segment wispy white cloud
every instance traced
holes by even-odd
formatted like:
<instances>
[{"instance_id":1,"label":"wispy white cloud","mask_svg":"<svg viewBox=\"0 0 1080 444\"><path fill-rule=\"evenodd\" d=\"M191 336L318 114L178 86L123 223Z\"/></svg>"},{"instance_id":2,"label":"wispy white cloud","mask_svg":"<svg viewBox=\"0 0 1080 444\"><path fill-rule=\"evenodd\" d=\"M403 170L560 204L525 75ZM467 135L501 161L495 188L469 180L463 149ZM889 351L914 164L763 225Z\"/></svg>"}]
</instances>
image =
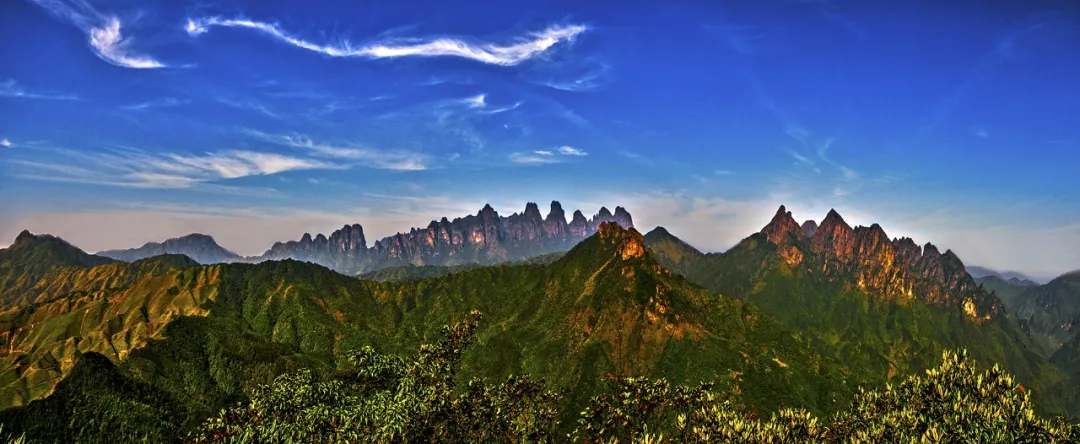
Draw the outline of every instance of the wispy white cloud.
<instances>
[{"instance_id":1,"label":"wispy white cloud","mask_svg":"<svg viewBox=\"0 0 1080 444\"><path fill-rule=\"evenodd\" d=\"M149 56L136 54L130 49L134 41L131 37L125 38L121 32L122 24L118 16L100 13L85 1L77 0L32 0L52 14L70 22L87 34L89 44L94 53L103 60L111 64L122 67L141 69L164 68L166 65Z\"/></svg>"},{"instance_id":2,"label":"wispy white cloud","mask_svg":"<svg viewBox=\"0 0 1080 444\"><path fill-rule=\"evenodd\" d=\"M578 149L571 146L561 146L556 150L561 154L565 155L578 156L586 156L588 153Z\"/></svg>"},{"instance_id":3,"label":"wispy white cloud","mask_svg":"<svg viewBox=\"0 0 1080 444\"><path fill-rule=\"evenodd\" d=\"M798 162L807 165L811 166L815 165L814 161L808 157L801 154L793 150L789 150L789 154Z\"/></svg>"},{"instance_id":4,"label":"wispy white cloud","mask_svg":"<svg viewBox=\"0 0 1080 444\"><path fill-rule=\"evenodd\" d=\"M716 170L714 173L714 174L719 175L731 175L735 174L733 171L729 170Z\"/></svg>"},{"instance_id":5,"label":"wispy white cloud","mask_svg":"<svg viewBox=\"0 0 1080 444\"><path fill-rule=\"evenodd\" d=\"M594 58L591 58L582 63L588 66L579 68L562 66L566 63L553 67L559 72L554 72L535 81L535 82L558 90L574 92L580 92L596 90L606 84L610 75L611 65L599 61ZM580 71L585 69L584 73L578 73L567 76L561 72L566 71Z\"/></svg>"},{"instance_id":6,"label":"wispy white cloud","mask_svg":"<svg viewBox=\"0 0 1080 444\"><path fill-rule=\"evenodd\" d=\"M512 162L517 164L534 165L558 163L560 160L552 155L537 154L535 151L534 153L514 153L510 154L509 159Z\"/></svg>"},{"instance_id":7,"label":"wispy white cloud","mask_svg":"<svg viewBox=\"0 0 1080 444\"><path fill-rule=\"evenodd\" d=\"M47 162L19 159L10 161L24 167L20 177L34 179L138 188L191 188L221 180L263 175L269 175L293 170L334 169L342 166L318 160L286 156L274 153L234 150L196 155L173 153L150 153L139 149L127 148L121 150L108 148L97 151L79 151L64 149L56 149L55 158Z\"/></svg>"},{"instance_id":8,"label":"wispy white cloud","mask_svg":"<svg viewBox=\"0 0 1080 444\"><path fill-rule=\"evenodd\" d=\"M7 147L13 147L13 144L9 139L5 138L4 139L0 139L0 146Z\"/></svg>"},{"instance_id":9,"label":"wispy white cloud","mask_svg":"<svg viewBox=\"0 0 1080 444\"><path fill-rule=\"evenodd\" d=\"M523 153L517 152L509 155L509 160L514 163L520 164L531 165L559 163L567 156L585 156L589 154L582 150L569 146L561 146L551 150L535 150L530 153Z\"/></svg>"},{"instance_id":10,"label":"wispy white cloud","mask_svg":"<svg viewBox=\"0 0 1080 444\"><path fill-rule=\"evenodd\" d=\"M334 57L357 57L377 59L382 58L448 56L465 58L488 64L512 66L541 55L560 42L573 42L577 36L588 29L583 25L554 25L543 30L519 37L509 44L496 44L463 37L396 38L373 42L355 47L347 40L332 44L320 44L311 42L288 32L275 23L261 22L243 18L229 19L218 17L197 17L188 20L184 28L190 36L195 36L206 33L213 27L230 27L250 29L266 34L280 41L296 47Z\"/></svg>"},{"instance_id":11,"label":"wispy white cloud","mask_svg":"<svg viewBox=\"0 0 1080 444\"><path fill-rule=\"evenodd\" d=\"M973 130L973 136L980 138L989 139L990 137L989 133L988 132L985 128L977 128Z\"/></svg>"},{"instance_id":12,"label":"wispy white cloud","mask_svg":"<svg viewBox=\"0 0 1080 444\"><path fill-rule=\"evenodd\" d=\"M0 97L24 98L35 99L58 100L77 100L78 96L65 94L59 94L51 92L46 92L30 91L22 87L14 79L8 79L4 81L0 81Z\"/></svg>"},{"instance_id":13,"label":"wispy white cloud","mask_svg":"<svg viewBox=\"0 0 1080 444\"><path fill-rule=\"evenodd\" d=\"M462 98L462 103L469 107L474 108L481 108L486 105L485 100L486 94L479 94L479 95L463 99Z\"/></svg>"},{"instance_id":14,"label":"wispy white cloud","mask_svg":"<svg viewBox=\"0 0 1080 444\"><path fill-rule=\"evenodd\" d=\"M122 106L122 109L137 111L153 108L179 106L190 102L180 100L173 97L168 97L160 99L152 100L135 104Z\"/></svg>"},{"instance_id":15,"label":"wispy white cloud","mask_svg":"<svg viewBox=\"0 0 1080 444\"><path fill-rule=\"evenodd\" d=\"M107 18L105 23L101 26L89 29L90 44L100 58L117 66L140 69L157 68L164 68L164 64L148 56L144 56L131 53L129 48L133 40L129 38L125 39L121 33L121 23L117 17L113 16Z\"/></svg>"},{"instance_id":16,"label":"wispy white cloud","mask_svg":"<svg viewBox=\"0 0 1080 444\"><path fill-rule=\"evenodd\" d=\"M304 134L278 135L273 135L253 130L245 130L249 134L285 146L304 149L317 156L331 158L372 168L405 171L416 171L429 169L431 161L430 157L421 153L401 151L388 151L352 145L336 145L317 142Z\"/></svg>"},{"instance_id":17,"label":"wispy white cloud","mask_svg":"<svg viewBox=\"0 0 1080 444\"><path fill-rule=\"evenodd\" d=\"M282 119L283 117L278 113L271 109L261 102L249 99L238 99L226 97L217 97L215 100L219 103L231 107L239 109L252 111L274 119Z\"/></svg>"}]
</instances>

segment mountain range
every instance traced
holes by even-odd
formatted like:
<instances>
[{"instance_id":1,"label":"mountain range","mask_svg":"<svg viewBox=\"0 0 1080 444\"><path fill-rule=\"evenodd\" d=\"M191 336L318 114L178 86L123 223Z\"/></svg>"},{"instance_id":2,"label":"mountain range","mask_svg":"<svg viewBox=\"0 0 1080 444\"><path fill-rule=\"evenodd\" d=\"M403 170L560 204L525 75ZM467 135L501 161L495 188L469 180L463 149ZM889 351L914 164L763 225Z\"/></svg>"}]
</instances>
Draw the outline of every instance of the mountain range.
<instances>
[{"instance_id":1,"label":"mountain range","mask_svg":"<svg viewBox=\"0 0 1080 444\"><path fill-rule=\"evenodd\" d=\"M100 251L96 255L128 262L166 254L179 254L184 255L202 264L210 264L235 261L242 259L242 256L226 249L217 244L213 237L203 234L194 233L181 237L168 239L162 242L149 242L138 248Z\"/></svg>"},{"instance_id":2,"label":"mountain range","mask_svg":"<svg viewBox=\"0 0 1080 444\"><path fill-rule=\"evenodd\" d=\"M978 279L985 277L996 277L1008 281L1016 280L1022 282L1028 282L1036 284L1047 282L1045 281L1038 280L1020 272L1010 271L1006 271L1002 272L980 266L970 265L966 267L968 272L973 278Z\"/></svg>"},{"instance_id":3,"label":"mountain range","mask_svg":"<svg viewBox=\"0 0 1080 444\"><path fill-rule=\"evenodd\" d=\"M574 212L569 223L560 202L552 201L547 216L542 216L536 203L529 202L522 213L500 216L490 205L486 205L474 215L448 220L431 221L427 228L412 228L408 233L400 233L378 240L369 247L361 224L346 225L329 235L304 233L298 241L276 242L262 256L242 257L217 245L209 235L194 234L157 243L152 242L136 249L101 251L98 255L128 261L142 259L162 254L184 254L203 264L231 262L257 263L268 260L292 259L316 263L348 275L358 275L390 267L405 266L487 264L521 260L553 252L565 251L596 232L603 222L616 222L627 228L633 228L632 217L623 207L616 207L613 213L604 206L588 220L579 209Z\"/></svg>"},{"instance_id":4,"label":"mountain range","mask_svg":"<svg viewBox=\"0 0 1080 444\"><path fill-rule=\"evenodd\" d=\"M847 406L861 387L876 387L933 366L943 350L966 348L981 365L996 364L1016 376L1042 413L1080 418L1080 340L1074 333L1080 310L1080 274L1065 275L1043 285L1014 280L1001 282L1023 289L1009 298L998 297L1000 289L973 278L955 253L906 238L889 238L880 225L850 227L836 211L799 224L783 205L763 228L723 253L703 253L662 227L640 235L625 208L602 209L589 220L578 210L568 224L557 201L545 218L531 202L521 214L501 217L489 205L472 215L381 239L368 248L360 225L347 226L329 235L276 244L258 259L229 256L209 236L189 236L129 250L90 255L56 237L24 232L0 256L0 409L0 421L44 439L103 439L137 429L138 436L176 440L221 409L246 400L259 385L304 368L326 379L349 367L350 352L368 344L385 353L403 353L438 335L441 326L476 309L486 314L475 343L463 356L460 380L531 374L568 393L561 419L570 424L599 388L599 377L606 373L663 377L675 382L713 381L762 415L795 405L823 415ZM96 431L62 428L93 423ZM188 251L213 264L200 263L180 251Z\"/></svg>"}]
</instances>

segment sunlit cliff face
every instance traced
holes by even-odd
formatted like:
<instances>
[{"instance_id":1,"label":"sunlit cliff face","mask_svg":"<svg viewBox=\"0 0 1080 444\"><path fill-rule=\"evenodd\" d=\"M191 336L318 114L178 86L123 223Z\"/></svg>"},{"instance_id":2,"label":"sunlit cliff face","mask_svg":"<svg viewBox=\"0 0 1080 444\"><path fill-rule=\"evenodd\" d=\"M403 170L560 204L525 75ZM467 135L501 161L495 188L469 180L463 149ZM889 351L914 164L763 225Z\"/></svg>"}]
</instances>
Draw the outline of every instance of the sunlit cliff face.
<instances>
[{"instance_id":1,"label":"sunlit cliff face","mask_svg":"<svg viewBox=\"0 0 1080 444\"><path fill-rule=\"evenodd\" d=\"M908 238L890 240L882 228L876 224L851 228L837 212L831 210L819 226L808 221L800 226L782 205L771 222L761 230L767 239L778 246L777 255L789 266L805 266L826 273L836 279L849 279L852 285L865 292L878 295L891 300L904 301L916 298L934 305L954 308L966 313L971 320L980 323L1000 314L1001 307L990 294L976 285L957 256L948 250L943 254L930 243L921 248Z\"/></svg>"}]
</instances>

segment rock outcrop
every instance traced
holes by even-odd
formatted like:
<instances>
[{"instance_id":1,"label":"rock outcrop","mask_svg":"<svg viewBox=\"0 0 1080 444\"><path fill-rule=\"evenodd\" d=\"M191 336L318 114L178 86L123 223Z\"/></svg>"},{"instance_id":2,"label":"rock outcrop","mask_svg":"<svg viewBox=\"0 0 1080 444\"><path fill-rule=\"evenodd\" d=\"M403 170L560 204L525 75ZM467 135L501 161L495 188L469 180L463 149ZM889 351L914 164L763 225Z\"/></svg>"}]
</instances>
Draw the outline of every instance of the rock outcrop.
<instances>
[{"instance_id":1,"label":"rock outcrop","mask_svg":"<svg viewBox=\"0 0 1080 444\"><path fill-rule=\"evenodd\" d=\"M976 283L966 271L960 258L950 250L942 253L930 242L920 248L911 238L890 239L879 225L851 227L835 210L830 210L819 225L810 220L799 226L782 205L775 216L760 232L778 247L778 254L785 262L813 268L836 280L844 281L867 293L898 301L916 298L933 305L959 310L976 322L980 322L1003 313L1000 301Z\"/></svg>"},{"instance_id":2,"label":"rock outcrop","mask_svg":"<svg viewBox=\"0 0 1080 444\"><path fill-rule=\"evenodd\" d=\"M633 228L632 217L623 207L616 207L613 213L604 206L590 219L586 219L580 210L574 212L571 221L567 223L564 209L559 202L553 201L546 216L542 215L536 203L527 203L523 212L504 217L499 215L489 204L473 215L449 220L445 217L438 221L431 221L426 228L416 228L377 240L371 247L367 246L362 227L358 224L348 225L334 232L327 238L321 234L313 238L305 233L299 241L277 242L262 256L243 258L242 262L260 262L266 260L294 259L314 262L349 275L400 265L455 265L471 263L487 264L524 259L553 252L566 251L598 230L604 222L614 222L625 228Z\"/></svg>"}]
</instances>

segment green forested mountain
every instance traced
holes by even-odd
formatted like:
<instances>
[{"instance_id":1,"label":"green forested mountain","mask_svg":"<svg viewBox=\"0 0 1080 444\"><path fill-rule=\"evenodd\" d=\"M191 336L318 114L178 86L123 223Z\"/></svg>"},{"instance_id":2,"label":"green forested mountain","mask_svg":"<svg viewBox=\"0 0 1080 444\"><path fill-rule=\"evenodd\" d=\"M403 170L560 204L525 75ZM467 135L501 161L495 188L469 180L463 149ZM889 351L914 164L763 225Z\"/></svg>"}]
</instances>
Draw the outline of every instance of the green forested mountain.
<instances>
[{"instance_id":1,"label":"green forested mountain","mask_svg":"<svg viewBox=\"0 0 1080 444\"><path fill-rule=\"evenodd\" d=\"M568 424L596 390L603 374L662 376L677 382L719 381L763 414L787 406L802 406L824 415L848 403L856 382L842 363L821 355L803 339L752 305L705 290L659 266L645 251L642 235L607 223L597 234L549 265L520 264L481 268L435 278L388 284L357 280L312 264L293 261L174 268L130 285L87 290L63 285L70 292L49 296L50 302L13 312L4 379L10 382L6 405L16 405L44 395L61 374L71 374L80 355L94 351L116 362L130 379L146 383L179 404L183 427L192 426L221 408L244 399L254 387L297 368L308 368L325 377L347 368L344 356L369 344L381 352L406 353L423 341L438 336L439 327L475 308L487 315L474 344L462 357L461 377L503 378L510 374L530 374L566 392L564 418ZM46 368L50 376L26 382L26 368ZM80 273L70 271L57 279L77 280ZM80 270L81 274L105 273L99 267ZM12 410L8 418L19 418L23 410Z\"/></svg>"},{"instance_id":2,"label":"green forested mountain","mask_svg":"<svg viewBox=\"0 0 1080 444\"><path fill-rule=\"evenodd\" d=\"M1030 287L1016 297L1013 312L1021 327L1032 335L1048 354L1054 353L1066 343L1076 337L1076 333L1080 330L1080 271L1075 271L1057 277L1047 284Z\"/></svg>"},{"instance_id":3,"label":"green forested mountain","mask_svg":"<svg viewBox=\"0 0 1080 444\"><path fill-rule=\"evenodd\" d=\"M328 390L355 378L358 362L392 362L375 356L406 356L443 336L441 328L478 310L485 316L454 363L453 380L468 388L473 377L494 383L525 374L552 391L561 436L582 425L579 412L594 410L596 425L608 420L597 402L613 390L644 390L650 378L665 378L662 384L712 384L711 392L731 403L699 419L720 428L717 418L764 418L791 407L820 418L860 405L869 410L856 416L892 408L856 394L859 387L879 387L938 364L943 351L964 347L981 366L999 363L1024 386L997 388L1029 392L1041 413L1076 413L1075 358L1064 352L1051 361L1001 311L999 300L959 275L963 269L957 258L928 246L917 258L905 258L901 240L882 244L880 228L845 230L838 216L827 218L813 235L799 234L782 218L723 254L702 254L664 230L644 236L610 222L570 251L518 263L482 267L434 268L413 267L381 271L384 282L352 278L311 263L290 260L248 264L199 265L184 256L161 256L130 263L94 264L61 262L23 268L13 260L11 272L32 277L30 285L4 287L4 300L33 301L0 313L4 337L0 366L0 425L48 441L112 442L133 440L170 441L194 431L224 408L255 402L253 409L272 408L257 396L302 396L293 390ZM322 413L322 395L306 391L305 409ZM608 374L628 379L630 386L605 383ZM237 421L254 410L243 407L227 415ZM784 421L754 427L777 427Z\"/></svg>"},{"instance_id":4,"label":"green forested mountain","mask_svg":"<svg viewBox=\"0 0 1080 444\"><path fill-rule=\"evenodd\" d=\"M1019 303L1018 297L1028 289L1040 285L1032 281L1014 278L1004 279L995 275L990 275L981 277L974 277L975 282L996 295L1010 312L1014 313Z\"/></svg>"},{"instance_id":5,"label":"green forested mountain","mask_svg":"<svg viewBox=\"0 0 1080 444\"><path fill-rule=\"evenodd\" d=\"M782 207L775 218L759 233L752 235L724 253L706 254L696 261L674 260L670 240L651 247L663 264L708 289L752 303L800 333L825 354L847 364L863 380L883 381L926 369L943 350L967 347L973 358L987 366L997 362L1033 391L1034 401L1045 411L1080 415L1080 406L1073 400L1066 400L1062 390L1075 390L1068 374L1049 362L1049 355L1003 313L1001 301L970 279L958 258L950 252L942 254L931 243L920 249L909 239L888 239L879 226L850 228L832 211L813 234L808 236Z\"/></svg>"},{"instance_id":6,"label":"green forested mountain","mask_svg":"<svg viewBox=\"0 0 1080 444\"><path fill-rule=\"evenodd\" d=\"M24 292L31 287L41 284L41 280L53 267L62 266L86 267L116 262L112 259L88 254L57 237L49 235L34 235L27 231L23 231L17 237L14 243L7 248L0 249L0 294L4 295L0 301L0 308L5 308L12 304L31 302L24 299Z\"/></svg>"}]
</instances>

